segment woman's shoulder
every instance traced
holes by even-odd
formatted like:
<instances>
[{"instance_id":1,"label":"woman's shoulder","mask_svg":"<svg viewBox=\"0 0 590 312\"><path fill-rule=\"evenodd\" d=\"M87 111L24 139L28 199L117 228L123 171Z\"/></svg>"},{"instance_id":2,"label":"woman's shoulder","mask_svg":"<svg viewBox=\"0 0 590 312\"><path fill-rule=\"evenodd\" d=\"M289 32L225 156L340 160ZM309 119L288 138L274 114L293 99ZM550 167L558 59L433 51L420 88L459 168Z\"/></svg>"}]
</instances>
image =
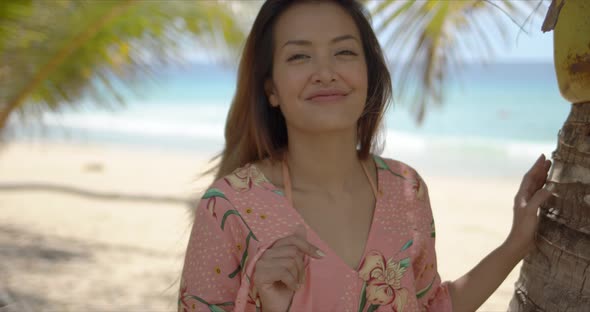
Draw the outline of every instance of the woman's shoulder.
<instances>
[{"instance_id":1,"label":"woman's shoulder","mask_svg":"<svg viewBox=\"0 0 590 312\"><path fill-rule=\"evenodd\" d=\"M395 180L400 181L404 185L403 189L408 191L402 192L410 197L406 198L413 200L419 200L416 202L422 202L427 199L428 199L427 188L426 184L416 170L411 166L399 160L373 155L375 161L379 170L383 170L392 175Z\"/></svg>"},{"instance_id":2,"label":"woman's shoulder","mask_svg":"<svg viewBox=\"0 0 590 312\"><path fill-rule=\"evenodd\" d=\"M252 209L264 207L278 199L278 196L284 196L283 192L270 182L258 166L253 163L248 163L235 169L231 172L213 181L205 190L202 194L201 199L208 200L213 197L218 198L215 200L222 202L229 209L250 213Z\"/></svg>"},{"instance_id":3,"label":"woman's shoulder","mask_svg":"<svg viewBox=\"0 0 590 312\"><path fill-rule=\"evenodd\" d=\"M416 169L404 162L399 160L378 155L373 154L372 156L379 170L384 170L397 177L403 179L415 181L422 180Z\"/></svg>"},{"instance_id":4,"label":"woman's shoulder","mask_svg":"<svg viewBox=\"0 0 590 312\"><path fill-rule=\"evenodd\" d=\"M255 233L256 240L265 240L272 235L283 232L282 227L288 220L284 214L280 213L286 205L283 193L273 185L269 181L259 168L254 163L249 163L235 169L230 173L214 181L204 193L202 207L208 210L214 216L219 217L223 225L226 219L231 223L230 227L234 229L241 228L240 232L244 237L250 233ZM238 217L229 217L233 215Z\"/></svg>"},{"instance_id":5,"label":"woman's shoulder","mask_svg":"<svg viewBox=\"0 0 590 312\"><path fill-rule=\"evenodd\" d=\"M208 189L216 189L224 192L229 193L233 196L237 196L243 194L253 191L257 187L272 190L273 186L264 174L260 169L259 166L253 163L248 163L233 170L233 171L219 178L211 183Z\"/></svg>"}]
</instances>

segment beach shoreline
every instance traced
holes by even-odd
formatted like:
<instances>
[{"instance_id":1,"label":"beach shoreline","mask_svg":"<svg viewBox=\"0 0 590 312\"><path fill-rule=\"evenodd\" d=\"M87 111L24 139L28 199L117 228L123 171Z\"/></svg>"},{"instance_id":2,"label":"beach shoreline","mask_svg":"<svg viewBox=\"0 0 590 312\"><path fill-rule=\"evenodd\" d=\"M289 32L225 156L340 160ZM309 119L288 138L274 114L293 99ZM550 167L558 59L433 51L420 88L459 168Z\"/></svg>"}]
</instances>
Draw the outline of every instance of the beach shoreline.
<instances>
[{"instance_id":1,"label":"beach shoreline","mask_svg":"<svg viewBox=\"0 0 590 312\"><path fill-rule=\"evenodd\" d=\"M94 198L70 192L41 189L0 190L0 245L5 246L6 252L0 253L0 271L5 292L13 299L27 305L30 311L76 311L82 309L89 311L172 311L176 309L177 279L180 273L191 224L190 207L185 202L164 201L157 203L143 200ZM15 184L67 185L104 194L118 193L189 199L195 196L212 182L212 176L195 181L196 174L208 168L207 162L213 155L190 151L186 152L93 144L54 143L38 141L32 143L10 142L0 152L0 185ZM512 217L512 201L521 179L519 172L509 177L470 177L437 175L420 172L428 186L437 232L436 247L440 274L443 280L453 280L467 272L490 252L501 244L509 231ZM478 311L505 311L512 296L513 285L518 275L519 264L494 294Z\"/></svg>"}]
</instances>

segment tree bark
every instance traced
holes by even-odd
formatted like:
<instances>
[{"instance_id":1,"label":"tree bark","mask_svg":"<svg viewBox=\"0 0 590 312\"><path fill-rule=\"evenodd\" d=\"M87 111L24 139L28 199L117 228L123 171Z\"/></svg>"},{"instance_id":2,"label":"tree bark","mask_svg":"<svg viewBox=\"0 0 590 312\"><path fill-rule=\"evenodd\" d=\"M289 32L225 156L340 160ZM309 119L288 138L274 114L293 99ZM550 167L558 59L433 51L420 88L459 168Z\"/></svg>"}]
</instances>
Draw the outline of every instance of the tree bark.
<instances>
[{"instance_id":1,"label":"tree bark","mask_svg":"<svg viewBox=\"0 0 590 312\"><path fill-rule=\"evenodd\" d=\"M547 182L553 189L556 195L541 207L539 224L536 240L537 249L525 257L518 280L515 285L515 291L508 310L512 312L546 311L555 312L590 312L590 135L590 102L572 104L571 112L559 133L558 147L553 154L553 165Z\"/></svg>"}]
</instances>

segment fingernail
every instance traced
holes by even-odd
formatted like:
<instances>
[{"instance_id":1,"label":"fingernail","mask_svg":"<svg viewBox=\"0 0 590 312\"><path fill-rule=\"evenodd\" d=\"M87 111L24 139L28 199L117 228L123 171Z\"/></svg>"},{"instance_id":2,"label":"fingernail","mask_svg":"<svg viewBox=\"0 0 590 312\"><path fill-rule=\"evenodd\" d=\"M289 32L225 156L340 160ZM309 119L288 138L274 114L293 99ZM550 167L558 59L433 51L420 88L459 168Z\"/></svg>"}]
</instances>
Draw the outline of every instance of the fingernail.
<instances>
[{"instance_id":1,"label":"fingernail","mask_svg":"<svg viewBox=\"0 0 590 312\"><path fill-rule=\"evenodd\" d=\"M322 258L326 256L324 252L319 249L317 249L316 252L317 255Z\"/></svg>"}]
</instances>

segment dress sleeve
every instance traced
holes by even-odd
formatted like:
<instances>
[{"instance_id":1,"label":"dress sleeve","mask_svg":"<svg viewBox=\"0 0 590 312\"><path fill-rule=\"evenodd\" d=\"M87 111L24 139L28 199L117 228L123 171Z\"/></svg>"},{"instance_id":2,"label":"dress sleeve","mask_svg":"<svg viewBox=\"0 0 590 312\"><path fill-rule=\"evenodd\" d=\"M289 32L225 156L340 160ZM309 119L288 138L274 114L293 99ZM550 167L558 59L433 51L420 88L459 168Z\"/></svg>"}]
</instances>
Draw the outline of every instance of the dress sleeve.
<instances>
[{"instance_id":1,"label":"dress sleeve","mask_svg":"<svg viewBox=\"0 0 590 312\"><path fill-rule=\"evenodd\" d=\"M178 312L215 311L237 311L235 305L242 278L241 274L240 258L246 247L239 239L241 232L241 218L221 190L212 188L208 190L198 204L186 252L181 278L178 300ZM245 308L239 311L246 311Z\"/></svg>"},{"instance_id":2,"label":"dress sleeve","mask_svg":"<svg viewBox=\"0 0 590 312\"><path fill-rule=\"evenodd\" d=\"M419 222L418 229L421 242L418 253L414 262L414 274L416 286L416 295L421 311L445 312L452 311L452 303L449 288L449 281L442 282L437 269L437 259L435 249L435 240L436 236L435 225L429 199L428 190L426 185L420 176L416 174L416 189L417 199L420 203L422 215L418 218Z\"/></svg>"}]
</instances>

